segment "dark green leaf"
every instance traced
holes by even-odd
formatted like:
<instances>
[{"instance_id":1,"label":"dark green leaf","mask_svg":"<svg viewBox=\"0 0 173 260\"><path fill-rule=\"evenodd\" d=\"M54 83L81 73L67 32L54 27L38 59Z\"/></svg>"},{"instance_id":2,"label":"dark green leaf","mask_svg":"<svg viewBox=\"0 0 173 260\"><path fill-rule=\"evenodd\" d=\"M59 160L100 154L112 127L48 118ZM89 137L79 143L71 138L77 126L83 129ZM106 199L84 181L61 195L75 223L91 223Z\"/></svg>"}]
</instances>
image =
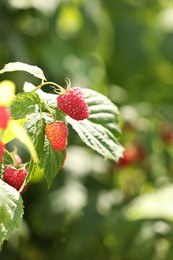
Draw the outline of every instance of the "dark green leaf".
<instances>
[{"instance_id":1,"label":"dark green leaf","mask_svg":"<svg viewBox=\"0 0 173 260\"><path fill-rule=\"evenodd\" d=\"M49 188L53 180L61 168L65 158L66 151L54 151L52 147L47 139L45 139L44 147L44 151L41 162L41 166L44 170L44 175L47 181Z\"/></svg>"}]
</instances>

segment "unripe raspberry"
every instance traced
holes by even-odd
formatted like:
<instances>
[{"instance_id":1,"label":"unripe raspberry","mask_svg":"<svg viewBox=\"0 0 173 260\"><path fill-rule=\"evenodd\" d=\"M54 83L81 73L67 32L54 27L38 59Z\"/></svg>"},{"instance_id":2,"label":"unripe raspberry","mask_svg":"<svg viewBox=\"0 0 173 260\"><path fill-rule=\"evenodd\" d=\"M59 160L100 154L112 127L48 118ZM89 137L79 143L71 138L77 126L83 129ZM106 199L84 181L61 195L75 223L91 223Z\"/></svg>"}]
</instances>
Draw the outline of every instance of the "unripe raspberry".
<instances>
[{"instance_id":1,"label":"unripe raspberry","mask_svg":"<svg viewBox=\"0 0 173 260\"><path fill-rule=\"evenodd\" d=\"M10 111L6 108L2 106L0 106L0 128L5 129L7 126L8 122L10 118Z\"/></svg>"},{"instance_id":2,"label":"unripe raspberry","mask_svg":"<svg viewBox=\"0 0 173 260\"><path fill-rule=\"evenodd\" d=\"M89 117L88 106L85 99L81 88L75 87L73 88L67 88L65 94L60 94L57 98L57 105L61 111L62 111L68 115L72 118L76 120L82 120Z\"/></svg>"}]
</instances>

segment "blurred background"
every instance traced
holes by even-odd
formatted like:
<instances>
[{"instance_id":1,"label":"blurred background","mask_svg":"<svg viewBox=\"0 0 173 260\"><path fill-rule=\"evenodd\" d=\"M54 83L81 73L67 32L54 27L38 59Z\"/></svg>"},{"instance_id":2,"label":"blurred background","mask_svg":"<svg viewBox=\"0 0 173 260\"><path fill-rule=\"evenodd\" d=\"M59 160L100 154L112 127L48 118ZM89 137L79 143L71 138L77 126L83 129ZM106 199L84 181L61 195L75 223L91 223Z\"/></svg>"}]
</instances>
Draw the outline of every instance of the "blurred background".
<instances>
[{"instance_id":1,"label":"blurred background","mask_svg":"<svg viewBox=\"0 0 173 260\"><path fill-rule=\"evenodd\" d=\"M20 229L16 231L4 245L0 255L0 259L19 260L106 260L173 260L173 115L173 96L172 92L173 76L173 2L160 0L92 0L0 0L0 67L3 68L4 64L14 61L19 61L38 66L43 70L48 80L65 86L65 78L70 78L74 86L90 88L105 94L119 107L121 114L120 122L122 129L122 137L121 142L125 148L124 157L118 164L105 160L83 144L71 129L65 167L59 173L51 188L47 190L46 182L39 177L34 180L23 195L25 210L24 220ZM10 79L14 81L17 87L17 92L22 91L23 83L27 81L38 85L38 80L24 72L1 74L1 80ZM27 157L27 152L21 147L18 152L24 161Z\"/></svg>"}]
</instances>

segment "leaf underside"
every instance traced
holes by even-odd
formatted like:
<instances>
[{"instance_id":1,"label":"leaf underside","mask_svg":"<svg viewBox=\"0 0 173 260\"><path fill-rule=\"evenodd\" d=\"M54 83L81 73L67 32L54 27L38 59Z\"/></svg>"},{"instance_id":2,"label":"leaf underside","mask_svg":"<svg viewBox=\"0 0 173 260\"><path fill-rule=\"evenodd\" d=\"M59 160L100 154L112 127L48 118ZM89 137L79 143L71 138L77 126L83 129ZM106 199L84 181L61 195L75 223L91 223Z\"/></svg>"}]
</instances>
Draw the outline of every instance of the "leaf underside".
<instances>
[{"instance_id":1,"label":"leaf underside","mask_svg":"<svg viewBox=\"0 0 173 260\"><path fill-rule=\"evenodd\" d=\"M45 76L43 72L39 67L20 62L11 62L7 64L6 64L3 69L0 70L0 74L7 72L18 71L24 71L29 73L40 79L45 80L46 80Z\"/></svg>"}]
</instances>

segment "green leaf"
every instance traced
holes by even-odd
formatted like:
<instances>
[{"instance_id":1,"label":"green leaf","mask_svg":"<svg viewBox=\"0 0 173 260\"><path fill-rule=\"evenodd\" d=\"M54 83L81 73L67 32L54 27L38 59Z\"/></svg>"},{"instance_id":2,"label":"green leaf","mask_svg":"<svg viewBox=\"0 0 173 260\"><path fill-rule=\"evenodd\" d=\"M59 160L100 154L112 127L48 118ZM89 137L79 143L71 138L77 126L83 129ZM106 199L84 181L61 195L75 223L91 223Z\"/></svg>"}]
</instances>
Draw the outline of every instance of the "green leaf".
<instances>
[{"instance_id":1,"label":"green leaf","mask_svg":"<svg viewBox=\"0 0 173 260\"><path fill-rule=\"evenodd\" d=\"M90 89L82 89L89 109L89 119L91 122L103 125L105 128L110 129L111 132L118 136L122 133L119 127L118 122L119 111L116 105L111 102L110 99L102 94Z\"/></svg>"},{"instance_id":2,"label":"green leaf","mask_svg":"<svg viewBox=\"0 0 173 260\"><path fill-rule=\"evenodd\" d=\"M45 80L46 80L46 79L43 72L39 67L20 62L11 62L7 64L6 64L3 69L0 70L0 74L7 72L18 71L24 71L29 73L40 79Z\"/></svg>"},{"instance_id":3,"label":"green leaf","mask_svg":"<svg viewBox=\"0 0 173 260\"><path fill-rule=\"evenodd\" d=\"M36 112L42 104L42 100L39 97L37 93L33 92L23 92L18 94L17 94L13 100L11 105L10 107L12 116L16 119L26 117L26 116Z\"/></svg>"},{"instance_id":4,"label":"green leaf","mask_svg":"<svg viewBox=\"0 0 173 260\"><path fill-rule=\"evenodd\" d=\"M44 176L48 184L48 186L49 188L53 180L61 168L64 161L66 155L66 151L55 151L52 147L47 139L45 139L44 147L44 151L43 156L41 162L41 168L45 169L44 170Z\"/></svg>"},{"instance_id":5,"label":"green leaf","mask_svg":"<svg viewBox=\"0 0 173 260\"><path fill-rule=\"evenodd\" d=\"M29 119L26 123L27 132L30 137L31 138L37 152L39 158L42 157L43 154L45 134L45 120L44 118L40 118L40 114L35 113L31 115Z\"/></svg>"},{"instance_id":6,"label":"green leaf","mask_svg":"<svg viewBox=\"0 0 173 260\"><path fill-rule=\"evenodd\" d=\"M109 159L117 161L121 157L123 152L123 148L118 141L118 136L119 138L121 132L118 123L118 118L119 112L116 106L105 96L95 91L87 89L83 89L84 94L89 108L89 118L81 121L77 121L67 116L67 122L71 124L73 128L78 134L82 141L86 143L90 147L96 151L100 154Z\"/></svg>"},{"instance_id":7,"label":"green leaf","mask_svg":"<svg viewBox=\"0 0 173 260\"><path fill-rule=\"evenodd\" d=\"M31 138L38 156L38 157L40 161L43 155L44 148L45 132L45 120L42 118L40 118L40 115L35 113L31 115L29 119L26 123L27 132L30 137ZM32 161L30 162L29 173L26 180L28 180L33 176L37 169L37 171L41 171L43 170L39 169L39 166Z\"/></svg>"},{"instance_id":8,"label":"green leaf","mask_svg":"<svg viewBox=\"0 0 173 260\"><path fill-rule=\"evenodd\" d=\"M67 117L67 122L71 124L74 130L76 131L83 142L97 152L106 158L117 161L122 155L123 149L121 145L116 141L113 134L107 129L103 126L102 125L93 123L88 120L78 121L71 119L73 118Z\"/></svg>"},{"instance_id":9,"label":"green leaf","mask_svg":"<svg viewBox=\"0 0 173 260\"><path fill-rule=\"evenodd\" d=\"M20 226L23 214L23 202L21 197L18 191L4 182L0 179L0 246L2 246L3 241L9 238L9 237L14 230Z\"/></svg>"}]
</instances>

